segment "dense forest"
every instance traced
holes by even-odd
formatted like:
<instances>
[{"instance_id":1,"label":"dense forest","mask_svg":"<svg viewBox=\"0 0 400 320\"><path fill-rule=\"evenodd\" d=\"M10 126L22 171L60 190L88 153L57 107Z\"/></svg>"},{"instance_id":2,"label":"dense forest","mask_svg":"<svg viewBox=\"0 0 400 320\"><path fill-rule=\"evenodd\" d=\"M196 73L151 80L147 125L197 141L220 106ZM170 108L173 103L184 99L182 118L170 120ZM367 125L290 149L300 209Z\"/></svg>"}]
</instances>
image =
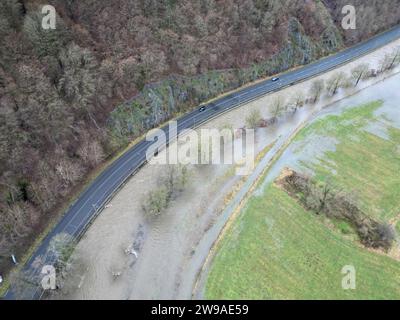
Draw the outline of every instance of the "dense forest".
<instances>
[{"instance_id":1,"label":"dense forest","mask_svg":"<svg viewBox=\"0 0 400 320\"><path fill-rule=\"evenodd\" d=\"M11 253L22 254L32 240L60 210L63 205L91 172L130 140L163 121L225 91L238 87L243 84L311 61L367 38L398 23L400 19L400 0L201 0L47 0L57 9L56 30L44 30L41 26L43 1L29 0L0 0L0 270L0 274L8 268ZM350 2L357 8L357 30L345 31L341 28L341 8Z\"/></svg>"}]
</instances>

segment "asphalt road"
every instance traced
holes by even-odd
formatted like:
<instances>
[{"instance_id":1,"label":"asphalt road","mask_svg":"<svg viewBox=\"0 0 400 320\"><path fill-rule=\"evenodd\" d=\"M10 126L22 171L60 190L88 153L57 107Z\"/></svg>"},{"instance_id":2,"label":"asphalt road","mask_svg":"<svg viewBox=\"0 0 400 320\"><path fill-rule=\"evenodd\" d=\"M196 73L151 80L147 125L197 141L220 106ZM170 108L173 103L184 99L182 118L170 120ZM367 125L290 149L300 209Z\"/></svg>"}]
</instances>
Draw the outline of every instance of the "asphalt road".
<instances>
[{"instance_id":1,"label":"asphalt road","mask_svg":"<svg viewBox=\"0 0 400 320\"><path fill-rule=\"evenodd\" d=\"M47 249L52 238L59 233L67 233L74 237L78 237L82 235L90 223L121 185L146 162L146 149L153 143L142 140L116 160L99 175L67 210L62 219L46 237L24 267L33 272L41 272L33 267L34 260L39 256L45 256L46 264L53 264L54 257L46 256ZM178 133L185 129L193 128L227 111L267 94L326 72L383 46L395 40L400 38L400 26L397 27L355 46L306 66L280 75L279 81L266 80L225 96L207 105L205 110L201 112L197 109L185 115L178 119ZM28 299L36 299L41 297L41 288L34 289L23 295ZM11 289L6 293L5 299L13 299L13 293ZM163 127L168 141L169 137L168 126Z\"/></svg>"}]
</instances>

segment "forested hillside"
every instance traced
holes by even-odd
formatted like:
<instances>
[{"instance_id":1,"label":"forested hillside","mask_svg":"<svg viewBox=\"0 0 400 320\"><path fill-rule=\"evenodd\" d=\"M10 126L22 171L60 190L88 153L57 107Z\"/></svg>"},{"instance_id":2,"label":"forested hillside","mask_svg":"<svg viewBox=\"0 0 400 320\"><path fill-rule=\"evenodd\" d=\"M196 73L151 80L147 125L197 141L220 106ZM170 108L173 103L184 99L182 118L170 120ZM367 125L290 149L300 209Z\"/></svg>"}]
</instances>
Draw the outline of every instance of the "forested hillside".
<instances>
[{"instance_id":1,"label":"forested hillside","mask_svg":"<svg viewBox=\"0 0 400 320\"><path fill-rule=\"evenodd\" d=\"M323 0L327 8L330 12L337 26L340 27L341 21L343 16L341 12L343 7L346 5L353 5L356 9L357 26L355 30L348 30L343 32L345 43L349 45L354 44L382 31L393 25L398 24L400 20L400 0Z\"/></svg>"},{"instance_id":2,"label":"forested hillside","mask_svg":"<svg viewBox=\"0 0 400 320\"><path fill-rule=\"evenodd\" d=\"M399 0L372 1L354 0L360 16L358 30L344 33L340 25L342 0L135 0L48 0L57 10L56 30L41 29L41 0L0 0L0 249L0 273L7 269L11 252L21 254L51 218L71 196L73 192L98 165L133 138L177 113L188 110L203 101L248 82L313 60L368 37L399 22L400 14Z\"/></svg>"}]
</instances>

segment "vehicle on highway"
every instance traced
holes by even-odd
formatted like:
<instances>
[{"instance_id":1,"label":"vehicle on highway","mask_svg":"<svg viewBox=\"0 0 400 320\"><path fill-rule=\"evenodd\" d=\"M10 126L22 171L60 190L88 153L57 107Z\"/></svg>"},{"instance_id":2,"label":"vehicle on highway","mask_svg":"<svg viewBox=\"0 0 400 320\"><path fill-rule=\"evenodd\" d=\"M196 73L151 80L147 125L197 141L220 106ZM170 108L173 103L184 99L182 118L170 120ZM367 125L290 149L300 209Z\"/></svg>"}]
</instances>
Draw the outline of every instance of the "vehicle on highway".
<instances>
[{"instance_id":1,"label":"vehicle on highway","mask_svg":"<svg viewBox=\"0 0 400 320\"><path fill-rule=\"evenodd\" d=\"M275 82L279 80L281 78L277 77L275 77L271 79L273 83L274 82Z\"/></svg>"},{"instance_id":2,"label":"vehicle on highway","mask_svg":"<svg viewBox=\"0 0 400 320\"><path fill-rule=\"evenodd\" d=\"M206 110L206 107L205 106L201 106L199 109L199 112L202 112Z\"/></svg>"}]
</instances>

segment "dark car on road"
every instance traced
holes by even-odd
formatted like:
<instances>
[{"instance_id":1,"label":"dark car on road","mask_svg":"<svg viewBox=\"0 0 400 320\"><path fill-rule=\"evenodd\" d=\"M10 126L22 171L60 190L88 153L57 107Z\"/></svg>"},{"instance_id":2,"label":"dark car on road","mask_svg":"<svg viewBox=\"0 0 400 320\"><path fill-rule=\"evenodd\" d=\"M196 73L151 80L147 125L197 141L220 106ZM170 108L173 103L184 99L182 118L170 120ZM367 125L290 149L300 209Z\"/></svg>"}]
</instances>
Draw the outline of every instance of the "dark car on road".
<instances>
[{"instance_id":1,"label":"dark car on road","mask_svg":"<svg viewBox=\"0 0 400 320\"><path fill-rule=\"evenodd\" d=\"M274 82L275 82L279 80L279 77L275 77L271 79L273 83Z\"/></svg>"},{"instance_id":2,"label":"dark car on road","mask_svg":"<svg viewBox=\"0 0 400 320\"><path fill-rule=\"evenodd\" d=\"M199 109L199 112L202 112L206 110L206 107L205 106L201 106Z\"/></svg>"}]
</instances>

